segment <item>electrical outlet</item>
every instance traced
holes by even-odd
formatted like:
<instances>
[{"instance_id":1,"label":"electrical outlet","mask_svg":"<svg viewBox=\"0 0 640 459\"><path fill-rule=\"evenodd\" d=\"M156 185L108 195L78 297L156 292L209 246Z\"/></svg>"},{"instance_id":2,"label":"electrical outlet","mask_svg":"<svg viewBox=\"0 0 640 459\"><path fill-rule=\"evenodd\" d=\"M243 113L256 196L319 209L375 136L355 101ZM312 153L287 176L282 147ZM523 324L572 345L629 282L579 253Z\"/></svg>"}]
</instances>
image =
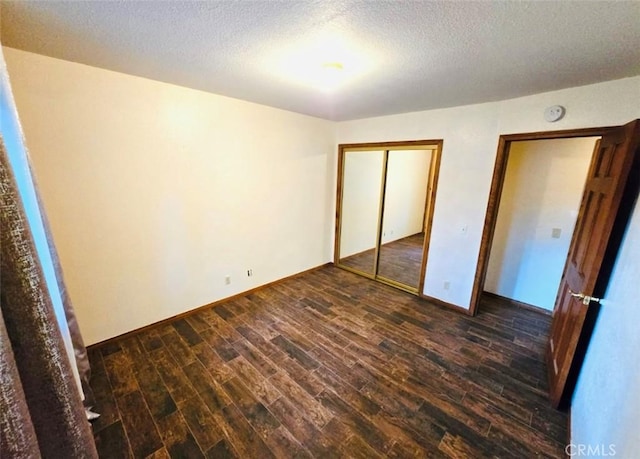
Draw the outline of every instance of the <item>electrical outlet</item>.
<instances>
[{"instance_id":1,"label":"electrical outlet","mask_svg":"<svg viewBox=\"0 0 640 459\"><path fill-rule=\"evenodd\" d=\"M561 234L561 228L552 228L551 237L554 238L560 238Z\"/></svg>"},{"instance_id":2,"label":"electrical outlet","mask_svg":"<svg viewBox=\"0 0 640 459\"><path fill-rule=\"evenodd\" d=\"M247 276L250 277L254 274L253 273L252 269L248 269L247 272Z\"/></svg>"},{"instance_id":3,"label":"electrical outlet","mask_svg":"<svg viewBox=\"0 0 640 459\"><path fill-rule=\"evenodd\" d=\"M227 285L231 284L231 276L227 275L226 277L225 275L225 284Z\"/></svg>"},{"instance_id":4,"label":"electrical outlet","mask_svg":"<svg viewBox=\"0 0 640 459\"><path fill-rule=\"evenodd\" d=\"M443 285L444 290L449 290L450 288L450 283L449 281L445 281Z\"/></svg>"}]
</instances>

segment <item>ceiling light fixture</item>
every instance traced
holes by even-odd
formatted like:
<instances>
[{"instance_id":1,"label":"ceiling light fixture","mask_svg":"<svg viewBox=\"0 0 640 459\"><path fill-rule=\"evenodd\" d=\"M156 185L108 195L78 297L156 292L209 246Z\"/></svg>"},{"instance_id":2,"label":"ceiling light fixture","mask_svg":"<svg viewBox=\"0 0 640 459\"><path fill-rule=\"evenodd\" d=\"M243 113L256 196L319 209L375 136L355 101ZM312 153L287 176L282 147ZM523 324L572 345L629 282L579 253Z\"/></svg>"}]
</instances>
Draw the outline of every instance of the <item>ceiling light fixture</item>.
<instances>
[{"instance_id":1,"label":"ceiling light fixture","mask_svg":"<svg viewBox=\"0 0 640 459\"><path fill-rule=\"evenodd\" d=\"M322 64L318 78L318 87L329 91L335 89L340 86L344 79L344 67L342 63L338 62L327 62Z\"/></svg>"},{"instance_id":2,"label":"ceiling light fixture","mask_svg":"<svg viewBox=\"0 0 640 459\"><path fill-rule=\"evenodd\" d=\"M335 92L371 71L373 67L371 53L355 43L344 38L330 35L324 35L305 40L279 49L271 58L272 64L272 71L281 79L328 93Z\"/></svg>"},{"instance_id":3,"label":"ceiling light fixture","mask_svg":"<svg viewBox=\"0 0 640 459\"><path fill-rule=\"evenodd\" d=\"M322 65L322 66L325 70L334 71L340 71L344 68L342 63L338 62L327 62Z\"/></svg>"}]
</instances>

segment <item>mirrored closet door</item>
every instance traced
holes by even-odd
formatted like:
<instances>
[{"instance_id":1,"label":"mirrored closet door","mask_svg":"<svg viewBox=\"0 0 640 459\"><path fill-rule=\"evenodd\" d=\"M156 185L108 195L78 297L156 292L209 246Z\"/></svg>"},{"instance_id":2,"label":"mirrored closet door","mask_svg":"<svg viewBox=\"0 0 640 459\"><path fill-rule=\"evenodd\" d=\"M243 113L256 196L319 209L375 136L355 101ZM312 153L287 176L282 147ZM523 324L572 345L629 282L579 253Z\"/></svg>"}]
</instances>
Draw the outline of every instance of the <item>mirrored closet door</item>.
<instances>
[{"instance_id":1,"label":"mirrored closet door","mask_svg":"<svg viewBox=\"0 0 640 459\"><path fill-rule=\"evenodd\" d=\"M421 141L374 144L340 145L339 152L339 181L337 207L335 264L340 267L416 294L422 291L424 282L427 251L442 141Z\"/></svg>"}]
</instances>

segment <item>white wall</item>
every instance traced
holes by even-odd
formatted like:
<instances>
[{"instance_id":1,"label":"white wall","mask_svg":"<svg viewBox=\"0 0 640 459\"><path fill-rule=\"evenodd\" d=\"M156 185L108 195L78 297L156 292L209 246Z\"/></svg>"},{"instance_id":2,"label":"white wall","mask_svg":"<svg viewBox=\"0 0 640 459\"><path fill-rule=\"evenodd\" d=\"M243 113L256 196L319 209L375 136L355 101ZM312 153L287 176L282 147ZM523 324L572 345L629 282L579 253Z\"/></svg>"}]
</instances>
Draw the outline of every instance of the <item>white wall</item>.
<instances>
[{"instance_id":1,"label":"white wall","mask_svg":"<svg viewBox=\"0 0 640 459\"><path fill-rule=\"evenodd\" d=\"M587 173L597 137L586 138L560 139L513 142L511 145L485 285L485 290L518 301L549 310L553 309L580 204ZM560 230L559 237L552 237L553 228Z\"/></svg>"},{"instance_id":2,"label":"white wall","mask_svg":"<svg viewBox=\"0 0 640 459\"><path fill-rule=\"evenodd\" d=\"M331 122L224 97L11 49L4 48L8 69L31 156L78 319L87 344L94 343L251 288L331 261L336 143ZM232 285L224 285L225 275L232 276ZM246 269L253 269L254 277L247 278Z\"/></svg>"},{"instance_id":3,"label":"white wall","mask_svg":"<svg viewBox=\"0 0 640 459\"><path fill-rule=\"evenodd\" d=\"M375 248L377 241L381 195L382 191L382 175L384 159L384 151L351 151L345 152L344 162L340 246L340 257L343 258Z\"/></svg>"},{"instance_id":4,"label":"white wall","mask_svg":"<svg viewBox=\"0 0 640 459\"><path fill-rule=\"evenodd\" d=\"M572 402L572 443L590 445L595 448L603 444L605 449L614 444L615 457L626 458L640 457L640 438L638 427L640 420L640 360L636 352L640 347L640 334L637 327L640 322L640 309L638 305L640 270L640 201L637 201L618 256L587 353Z\"/></svg>"},{"instance_id":5,"label":"white wall","mask_svg":"<svg viewBox=\"0 0 640 459\"><path fill-rule=\"evenodd\" d=\"M350 121L338 123L338 143L439 139L444 141L424 293L464 308L469 306L499 135L505 134L615 125L620 125L640 116L640 76L498 102ZM554 103L566 106L567 114L561 121L551 124L544 121L543 110ZM444 281L450 281L450 290L444 290Z\"/></svg>"},{"instance_id":6,"label":"white wall","mask_svg":"<svg viewBox=\"0 0 640 459\"><path fill-rule=\"evenodd\" d=\"M384 209L382 242L383 244L422 232L424 219L427 186L429 179L430 165L432 150L391 150L388 159Z\"/></svg>"}]
</instances>

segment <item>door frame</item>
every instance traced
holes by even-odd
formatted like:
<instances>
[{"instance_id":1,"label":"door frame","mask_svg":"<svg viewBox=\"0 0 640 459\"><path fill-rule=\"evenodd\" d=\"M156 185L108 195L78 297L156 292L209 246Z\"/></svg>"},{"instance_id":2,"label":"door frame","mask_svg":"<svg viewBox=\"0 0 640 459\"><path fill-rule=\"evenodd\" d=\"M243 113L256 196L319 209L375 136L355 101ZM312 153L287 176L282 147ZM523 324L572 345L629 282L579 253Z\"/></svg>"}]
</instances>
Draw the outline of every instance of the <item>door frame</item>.
<instances>
[{"instance_id":1,"label":"door frame","mask_svg":"<svg viewBox=\"0 0 640 459\"><path fill-rule=\"evenodd\" d=\"M437 189L443 144L443 139L435 139L431 140L420 140L338 144L338 166L334 250L334 265L344 269L411 293L420 297L424 297L424 284L426 276L426 269ZM425 203L425 211L423 224L424 236L421 268L417 292L412 289L405 288L402 284L386 280L377 276L375 272L370 276L339 264L339 253L341 229L342 199L345 151L357 149L376 150L412 149L413 146L417 149L427 146L434 146L433 152L431 156ZM376 257L378 257L377 248L380 244L381 235L377 234ZM383 183L381 202L384 202L385 187ZM380 215L378 233L381 231L382 215ZM380 213L384 212L381 207Z\"/></svg>"},{"instance_id":2,"label":"door frame","mask_svg":"<svg viewBox=\"0 0 640 459\"><path fill-rule=\"evenodd\" d=\"M500 135L498 144L495 164L485 218L476 270L468 314L473 316L477 314L486 279L490 254L497 221L499 207L505 178L511 143L521 141L544 140L602 136L614 128L608 127L584 128L565 130Z\"/></svg>"}]
</instances>

